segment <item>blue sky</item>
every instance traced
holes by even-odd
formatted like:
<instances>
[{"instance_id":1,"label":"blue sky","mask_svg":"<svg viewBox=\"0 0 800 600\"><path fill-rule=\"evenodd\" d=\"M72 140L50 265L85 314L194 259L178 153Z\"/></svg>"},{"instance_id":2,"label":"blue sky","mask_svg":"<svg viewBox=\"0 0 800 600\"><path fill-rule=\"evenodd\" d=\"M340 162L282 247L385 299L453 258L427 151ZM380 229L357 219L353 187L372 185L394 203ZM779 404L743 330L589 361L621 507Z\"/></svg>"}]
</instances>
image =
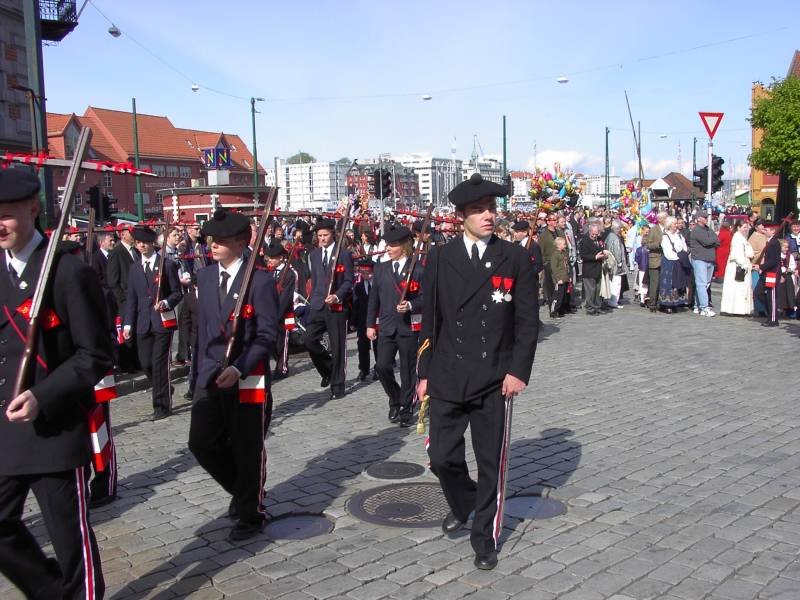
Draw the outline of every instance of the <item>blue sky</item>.
<instances>
[{"instance_id":1,"label":"blue sky","mask_svg":"<svg viewBox=\"0 0 800 600\"><path fill-rule=\"evenodd\" d=\"M168 116L176 126L237 133L250 143L250 96L262 96L256 123L261 164L304 150L322 160L393 153L428 152L448 157L455 136L458 158L468 159L476 133L486 155L502 155L502 115L507 115L509 168L532 168L535 141L540 167L558 161L585 172L603 172L604 126L610 126L611 165L616 174L629 175L635 171L635 154L623 90L628 90L634 119L641 121L645 177L659 176L676 169L680 142L683 172L691 172L692 138L698 136L698 164L705 164L705 135L697 113L701 110L726 112L715 140L716 152L726 158L726 173L743 171L751 139L748 124L751 83L784 76L800 39L791 25L800 19L800 3L785 1L589 1L548 2L451 0L388 2L347 0L291 2L230 0L226 3L207 0L91 0L123 33L118 39L107 34L109 23L91 4L86 7L78 28L59 45L45 48L46 93L49 111L82 113L87 105L128 110L135 95L139 112ZM558 84L559 76L569 77L569 83Z\"/></svg>"}]
</instances>

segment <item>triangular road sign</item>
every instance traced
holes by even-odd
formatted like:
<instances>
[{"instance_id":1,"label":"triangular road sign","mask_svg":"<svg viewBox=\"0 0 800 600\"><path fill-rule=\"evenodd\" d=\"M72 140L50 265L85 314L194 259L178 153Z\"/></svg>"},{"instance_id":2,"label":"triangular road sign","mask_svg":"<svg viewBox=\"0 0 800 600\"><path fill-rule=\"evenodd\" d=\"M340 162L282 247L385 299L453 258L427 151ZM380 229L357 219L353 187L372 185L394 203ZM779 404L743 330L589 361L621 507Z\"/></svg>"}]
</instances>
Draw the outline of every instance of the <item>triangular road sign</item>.
<instances>
[{"instance_id":1,"label":"triangular road sign","mask_svg":"<svg viewBox=\"0 0 800 600\"><path fill-rule=\"evenodd\" d=\"M709 138L713 140L713 138L722 120L724 113L718 112L699 112L700 117L707 132L708 132Z\"/></svg>"}]
</instances>

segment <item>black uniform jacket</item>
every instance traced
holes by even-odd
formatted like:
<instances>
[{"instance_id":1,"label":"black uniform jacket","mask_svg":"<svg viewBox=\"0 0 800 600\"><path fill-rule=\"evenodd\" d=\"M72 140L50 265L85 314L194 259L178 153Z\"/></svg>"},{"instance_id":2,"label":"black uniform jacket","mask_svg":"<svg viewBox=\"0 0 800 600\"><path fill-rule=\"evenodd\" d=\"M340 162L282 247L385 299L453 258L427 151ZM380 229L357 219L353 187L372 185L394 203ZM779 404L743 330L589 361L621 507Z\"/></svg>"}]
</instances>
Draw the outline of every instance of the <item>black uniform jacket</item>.
<instances>
[{"instance_id":1,"label":"black uniform jacket","mask_svg":"<svg viewBox=\"0 0 800 600\"><path fill-rule=\"evenodd\" d=\"M151 331L163 333L169 331L162 326L161 313L157 312L154 307L159 285L161 286L161 292L159 298L167 301L170 309L174 309L182 300L183 294L178 275L178 266L176 262L168 259L164 261L164 274L159 273L160 258L157 253L154 260L154 276L148 283L141 260L131 265L128 280L128 290L123 323L131 326L138 335L145 334Z\"/></svg>"},{"instance_id":2,"label":"black uniform jacket","mask_svg":"<svg viewBox=\"0 0 800 600\"><path fill-rule=\"evenodd\" d=\"M322 264L323 250L319 247L310 252L309 258L313 285L309 299L309 304L313 310L320 310L325 306L324 301L328 293L328 287L330 279L330 265L328 270L324 269ZM342 248L339 258L333 286L333 292L345 306L349 303L353 282L353 262L352 255L349 250ZM329 248L330 256L328 261L332 263L332 255L336 249L333 243Z\"/></svg>"},{"instance_id":3,"label":"black uniform jacket","mask_svg":"<svg viewBox=\"0 0 800 600\"><path fill-rule=\"evenodd\" d=\"M270 275L275 279L276 286L280 283L278 290L279 299L278 310L279 323L282 327L285 315L293 312L294 302L294 294L297 288L298 277L296 271L290 266L283 264L278 270L270 271ZM284 269L288 269L284 279L283 277Z\"/></svg>"},{"instance_id":4,"label":"black uniform jacket","mask_svg":"<svg viewBox=\"0 0 800 600\"><path fill-rule=\"evenodd\" d=\"M353 286L353 310L350 317L351 328L355 328L355 330L365 332L367 325L367 316L369 300L369 293L366 286L367 282L363 279ZM369 283L369 290L372 290L374 284L372 280Z\"/></svg>"},{"instance_id":5,"label":"black uniform jacket","mask_svg":"<svg viewBox=\"0 0 800 600\"><path fill-rule=\"evenodd\" d=\"M428 379L428 393L431 397L460 402L470 402L500 388L506 374L510 374L527 383L530 377L537 342L539 325L536 275L530 265L530 256L524 248L492 235L477 270L471 264L462 237L458 236L444 246L433 248L427 263L422 287L426 295L418 356L418 377Z\"/></svg>"},{"instance_id":6,"label":"black uniform jacket","mask_svg":"<svg viewBox=\"0 0 800 600\"><path fill-rule=\"evenodd\" d=\"M603 250L605 245L599 237L593 241L588 233L582 236L578 244L578 251L583 263L583 268L582 273L584 277L595 279L599 279L602 275L603 258L598 259L596 255Z\"/></svg>"},{"instance_id":7,"label":"black uniform jacket","mask_svg":"<svg viewBox=\"0 0 800 600\"><path fill-rule=\"evenodd\" d=\"M198 386L209 388L221 370L227 345L231 332L231 316L234 311L246 267L243 263L234 278L224 303L220 308L218 295L219 283L219 267L215 264L198 271L198 338L196 350L193 354L194 367L193 371ZM260 362L266 361L277 338L278 312L278 298L275 282L271 275L257 269L253 274L249 296L245 306L249 304L252 310L246 309L238 331L239 338L236 345L238 352L231 364L239 370L242 378L247 377ZM269 378L269 369L265 375Z\"/></svg>"},{"instance_id":8,"label":"black uniform jacket","mask_svg":"<svg viewBox=\"0 0 800 600\"><path fill-rule=\"evenodd\" d=\"M134 261L130 253L120 241L109 253L108 263L106 269L106 285L113 292L116 302L117 309L120 316L124 316L126 298L127 300L128 279L130 268ZM133 252L139 260L139 252L134 248Z\"/></svg>"},{"instance_id":9,"label":"black uniform jacket","mask_svg":"<svg viewBox=\"0 0 800 600\"><path fill-rule=\"evenodd\" d=\"M0 398L4 406L0 411L0 475L17 475L64 471L87 464L91 458L91 444L87 424L87 412L94 407L94 386L112 367L110 339L106 327L106 309L99 282L94 271L74 255L61 254L57 257L56 270L40 314L40 331L31 389L39 404L40 413L32 423L12 423L5 417L5 409L11 400L18 367L25 345L20 337L27 334L27 319L18 309L32 299L44 256L47 243L44 239L31 256L21 279L21 287L13 287L8 279L5 252L0 252L1 277L0 290Z\"/></svg>"},{"instance_id":10,"label":"black uniform jacket","mask_svg":"<svg viewBox=\"0 0 800 600\"><path fill-rule=\"evenodd\" d=\"M393 270L393 261L378 263L375 267L369 297L367 319L367 327L374 327L376 323L376 318L379 318L379 335L392 335L396 333L401 336L418 335L411 328L411 320L412 314L421 312L424 305L421 284L423 276L423 268L418 262L415 266L406 300L411 303L412 311L404 313L398 313L396 309L410 265L409 257L401 270L399 279L395 277Z\"/></svg>"}]
</instances>

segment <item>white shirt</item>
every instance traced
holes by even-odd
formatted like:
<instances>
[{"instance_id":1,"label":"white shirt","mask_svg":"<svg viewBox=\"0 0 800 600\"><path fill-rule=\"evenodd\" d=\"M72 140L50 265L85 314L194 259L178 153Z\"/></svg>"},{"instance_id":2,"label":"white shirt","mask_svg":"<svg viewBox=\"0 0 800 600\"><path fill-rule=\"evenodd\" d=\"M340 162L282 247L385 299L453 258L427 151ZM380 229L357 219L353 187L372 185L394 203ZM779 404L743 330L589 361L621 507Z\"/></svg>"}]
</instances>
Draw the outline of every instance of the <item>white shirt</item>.
<instances>
[{"instance_id":1,"label":"white shirt","mask_svg":"<svg viewBox=\"0 0 800 600\"><path fill-rule=\"evenodd\" d=\"M472 246L477 243L478 250L478 254L479 258L482 258L491 237L491 235L481 238L476 241L469 239L464 233L463 238L468 257L471 259L472 253Z\"/></svg>"},{"instance_id":2,"label":"white shirt","mask_svg":"<svg viewBox=\"0 0 800 600\"><path fill-rule=\"evenodd\" d=\"M402 273L404 267L407 259L404 255L403 257L402 257L396 261L392 261L392 272ZM396 272L395 269L395 264L399 265L398 266Z\"/></svg>"},{"instance_id":3,"label":"white shirt","mask_svg":"<svg viewBox=\"0 0 800 600\"><path fill-rule=\"evenodd\" d=\"M143 254L141 258L141 263L144 270L147 271L149 266L150 269L153 273L155 270L155 261L158 254L157 252L153 252L149 258L145 258Z\"/></svg>"},{"instance_id":4,"label":"white shirt","mask_svg":"<svg viewBox=\"0 0 800 600\"><path fill-rule=\"evenodd\" d=\"M327 247L320 247L322 252L321 259L323 266L325 265L326 255L327 252L327 261L329 262L333 259L335 244L337 243L333 242Z\"/></svg>"},{"instance_id":5,"label":"white shirt","mask_svg":"<svg viewBox=\"0 0 800 600\"><path fill-rule=\"evenodd\" d=\"M136 257L133 251L133 246L129 245L122 241L120 243L122 244L135 261Z\"/></svg>"},{"instance_id":6,"label":"white shirt","mask_svg":"<svg viewBox=\"0 0 800 600\"><path fill-rule=\"evenodd\" d=\"M669 260L678 260L678 253L682 250L686 251L687 249L686 243L683 237L678 232L672 233L665 231L662 240L661 246L664 257Z\"/></svg>"},{"instance_id":7,"label":"white shirt","mask_svg":"<svg viewBox=\"0 0 800 600\"><path fill-rule=\"evenodd\" d=\"M218 285L221 285L222 281L222 272L226 272L230 275L226 283L226 292L230 292L231 285L243 263L242 257L238 257L226 270L219 262L219 268Z\"/></svg>"},{"instance_id":8,"label":"white shirt","mask_svg":"<svg viewBox=\"0 0 800 600\"><path fill-rule=\"evenodd\" d=\"M21 277L32 254L43 238L40 232L34 229L32 237L26 245L15 255L12 256L11 250L6 250L6 264L14 269L18 277Z\"/></svg>"},{"instance_id":9,"label":"white shirt","mask_svg":"<svg viewBox=\"0 0 800 600\"><path fill-rule=\"evenodd\" d=\"M109 251L104 248L101 247L100 250L102 253L104 257L108 258L109 254Z\"/></svg>"}]
</instances>

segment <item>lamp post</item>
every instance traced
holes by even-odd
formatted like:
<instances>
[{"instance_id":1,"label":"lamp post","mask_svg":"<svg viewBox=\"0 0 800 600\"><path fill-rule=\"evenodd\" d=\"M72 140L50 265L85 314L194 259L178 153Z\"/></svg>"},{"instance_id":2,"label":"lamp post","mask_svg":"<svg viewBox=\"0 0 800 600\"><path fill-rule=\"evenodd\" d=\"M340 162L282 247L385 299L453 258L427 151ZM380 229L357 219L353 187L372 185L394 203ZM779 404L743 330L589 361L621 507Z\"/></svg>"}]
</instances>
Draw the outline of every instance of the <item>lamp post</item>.
<instances>
[{"instance_id":1,"label":"lamp post","mask_svg":"<svg viewBox=\"0 0 800 600\"><path fill-rule=\"evenodd\" d=\"M258 101L264 101L264 98L251 97L250 101L251 105L252 134L253 140L253 148L252 152L253 156L253 187L254 185L253 200L254 210L257 210L259 202L258 185L258 164L257 155L256 134L255 113L256 115L255 104Z\"/></svg>"},{"instance_id":2,"label":"lamp post","mask_svg":"<svg viewBox=\"0 0 800 600\"><path fill-rule=\"evenodd\" d=\"M136 100L132 97L132 123L134 150L134 166L138 171L140 167L138 136L138 129L136 105ZM135 199L137 210L137 216L140 221L144 219L144 207L141 183L141 176L137 174L135 177Z\"/></svg>"}]
</instances>

